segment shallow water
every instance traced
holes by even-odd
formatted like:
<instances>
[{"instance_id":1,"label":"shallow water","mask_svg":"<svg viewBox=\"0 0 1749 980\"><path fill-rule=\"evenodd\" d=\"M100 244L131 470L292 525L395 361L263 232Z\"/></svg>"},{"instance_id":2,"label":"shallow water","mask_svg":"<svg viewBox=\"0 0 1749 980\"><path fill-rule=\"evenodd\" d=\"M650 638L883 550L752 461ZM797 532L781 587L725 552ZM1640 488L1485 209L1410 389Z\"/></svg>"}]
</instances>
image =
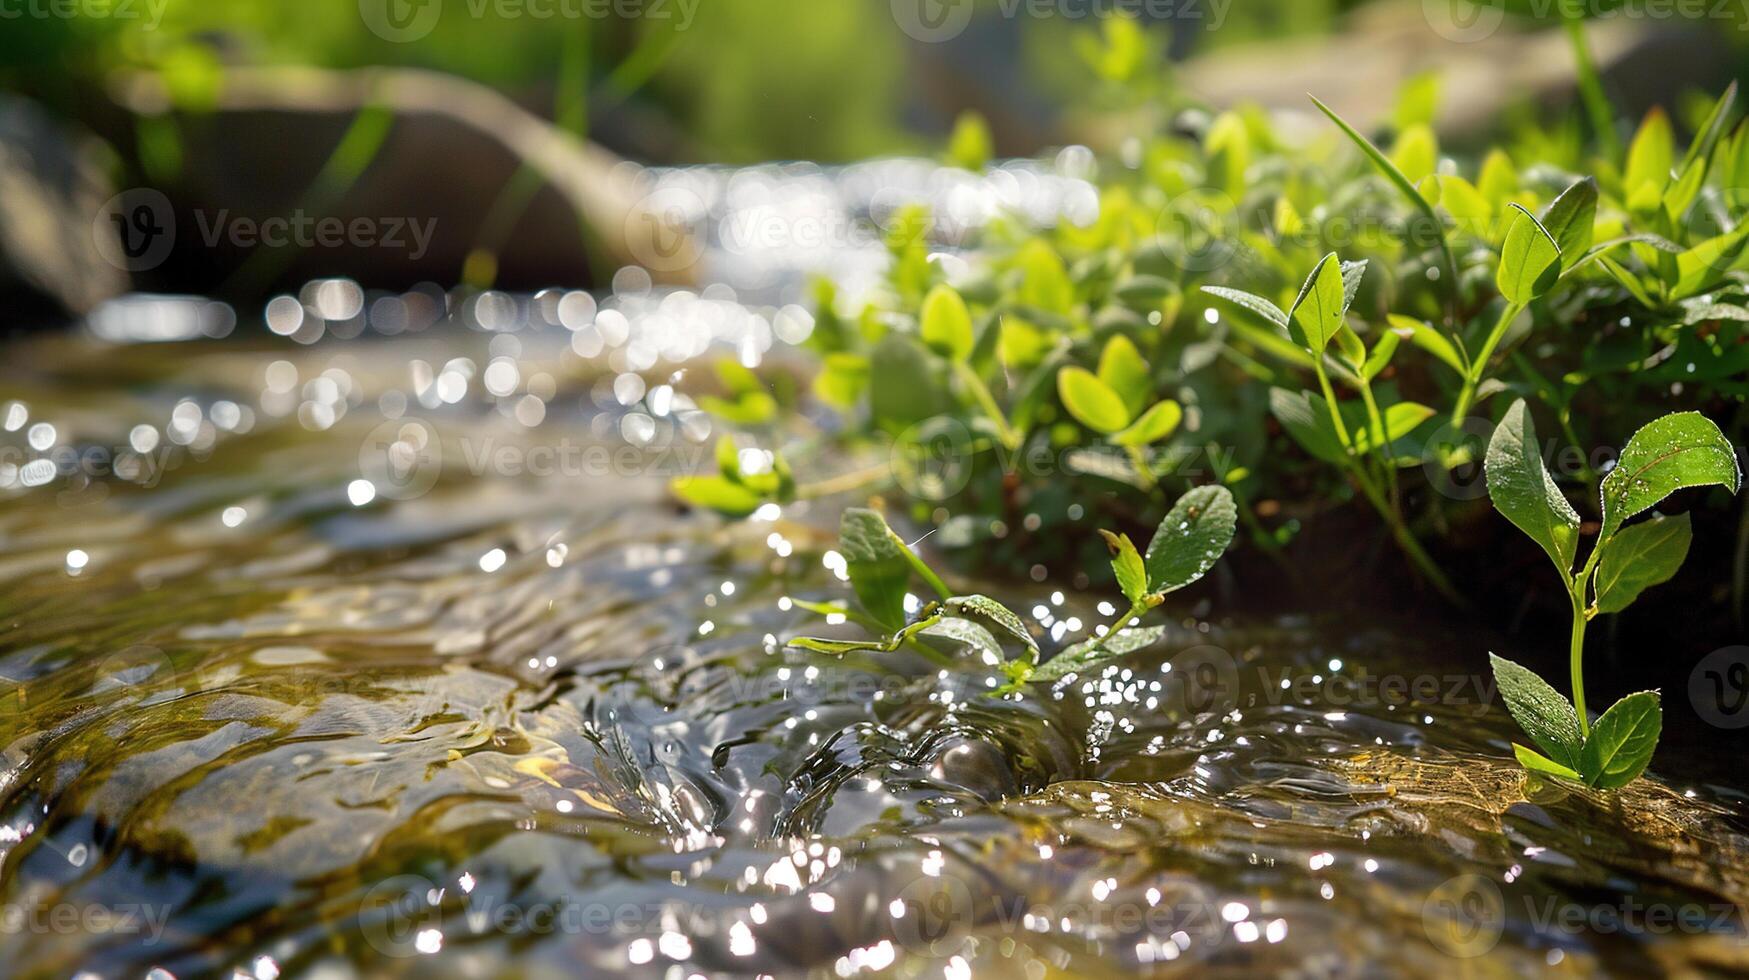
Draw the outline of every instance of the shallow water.
<instances>
[{"instance_id":1,"label":"shallow water","mask_svg":"<svg viewBox=\"0 0 1749 980\"><path fill-rule=\"evenodd\" d=\"M1747 845L1734 789L1643 781L1614 798L1529 781L1509 759L1515 727L1492 699L1477 642L1429 624L1262 620L1173 605L1166 642L1096 676L998 701L990 667L839 663L780 649L778 640L822 627L788 600L847 597L825 559L837 515L823 503L732 526L673 508L662 481L708 456L709 424L652 379L624 390L559 327L505 337L448 324L391 340L114 346L73 336L17 342L1 361L0 446L137 447L100 466L0 471L0 959L19 975L423 975L730 974L1093 976L1170 971L1305 975L1728 972L1749 969ZM1049 650L1111 616L1054 585L956 582L1026 611ZM515 384L489 374L494 354L516 363Z\"/></svg>"}]
</instances>

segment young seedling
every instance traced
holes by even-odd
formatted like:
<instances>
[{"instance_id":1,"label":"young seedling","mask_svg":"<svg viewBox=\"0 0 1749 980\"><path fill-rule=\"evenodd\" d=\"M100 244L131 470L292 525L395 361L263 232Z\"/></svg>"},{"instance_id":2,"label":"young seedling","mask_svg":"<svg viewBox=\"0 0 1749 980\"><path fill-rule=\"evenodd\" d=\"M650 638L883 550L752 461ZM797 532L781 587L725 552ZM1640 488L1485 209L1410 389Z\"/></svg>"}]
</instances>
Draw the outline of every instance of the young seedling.
<instances>
[{"instance_id":1,"label":"young seedling","mask_svg":"<svg viewBox=\"0 0 1749 980\"><path fill-rule=\"evenodd\" d=\"M1158 641L1164 630L1131 628L1135 620L1162 603L1165 596L1202 578L1231 544L1238 515L1232 494L1222 486L1196 487L1181 498L1159 525L1144 556L1125 535L1102 531L1112 555L1112 566L1128 608L1098 637L1072 645L1041 665L1040 648L1016 613L985 595L957 595L897 536L878 513L864 509L847 509L841 521L841 550L849 579L864 613L858 618L882 639L856 641L801 636L790 641L790 646L836 656L858 653L891 653L925 638L946 640L982 657L987 665L1000 667L1010 683L992 693L1009 693L1029 683L1048 683L1092 668ZM907 621L905 595L914 575L921 578L938 595ZM1019 655L1009 659L997 634L1021 647ZM929 647L918 647L933 659L939 659ZM814 607L822 611L845 612L835 607Z\"/></svg>"},{"instance_id":2,"label":"young seedling","mask_svg":"<svg viewBox=\"0 0 1749 980\"><path fill-rule=\"evenodd\" d=\"M1399 460L1394 445L1435 412L1426 406L1404 400L1380 411L1371 383L1388 365L1402 340L1395 331L1386 331L1370 350L1345 320L1366 270L1366 262L1344 263L1332 252L1311 273L1290 310L1285 312L1266 298L1234 289L1206 285L1203 291L1254 312L1285 332L1308 357L1322 394L1276 388L1270 392L1270 409L1289 434L1312 456L1342 468L1385 520L1403 552L1441 593L1456 600L1458 594L1445 575L1409 531L1398 507L1397 468L1418 463L1412 456ZM1343 379L1360 394L1366 418L1354 425L1345 417L1331 381L1327 357L1341 370Z\"/></svg>"},{"instance_id":3,"label":"young seedling","mask_svg":"<svg viewBox=\"0 0 1749 980\"><path fill-rule=\"evenodd\" d=\"M1168 398L1150 404L1154 388L1150 366L1129 338L1117 333L1105 344L1095 373L1078 366L1065 366L1057 375L1058 395L1068 413L1084 426L1103 435L1110 444L1125 449L1143 487L1152 488L1157 480L1145 448L1173 434L1184 416L1180 404Z\"/></svg>"},{"instance_id":4,"label":"young seedling","mask_svg":"<svg viewBox=\"0 0 1749 980\"><path fill-rule=\"evenodd\" d=\"M1572 614L1570 662L1572 703L1530 671L1501 657L1490 655L1497 683L1510 712L1542 752L1514 743L1515 756L1526 768L1608 790L1626 786L1648 766L1662 727L1658 692L1638 692L1621 699L1592 724L1586 710L1582 660L1586 623L1597 614L1625 610L1645 589L1671 579L1686 556L1692 534L1688 517L1658 517L1626 527L1625 521L1653 507L1677 489L1717 485L1736 493L1741 481L1735 451L1715 424L1698 413L1669 414L1643 427L1630 440L1601 486L1601 529L1587 562L1574 574L1581 519L1548 473L1526 404L1521 398L1510 407L1488 445L1484 467L1489 495L1499 512L1541 546L1559 571L1569 596Z\"/></svg>"}]
</instances>

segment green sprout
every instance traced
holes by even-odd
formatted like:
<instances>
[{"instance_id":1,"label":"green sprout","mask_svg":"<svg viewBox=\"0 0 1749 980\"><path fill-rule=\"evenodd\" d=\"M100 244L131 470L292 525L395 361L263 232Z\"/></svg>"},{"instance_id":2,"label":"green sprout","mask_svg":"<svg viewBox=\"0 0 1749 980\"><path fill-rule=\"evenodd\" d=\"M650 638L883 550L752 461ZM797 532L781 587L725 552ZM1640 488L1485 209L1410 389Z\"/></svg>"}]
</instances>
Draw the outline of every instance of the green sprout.
<instances>
[{"instance_id":1,"label":"green sprout","mask_svg":"<svg viewBox=\"0 0 1749 980\"><path fill-rule=\"evenodd\" d=\"M991 693L1011 693L1030 683L1050 683L1086 671L1158 641L1164 628L1139 628L1139 618L1163 603L1166 595L1202 579L1228 548L1236 527L1237 511L1232 494L1223 486L1196 487L1180 498L1158 527L1143 554L1127 535L1101 530L1110 552L1112 569L1128 607L1097 636L1070 646L1044 661L1039 646L1016 613L987 595L956 595L874 510L846 509L841 521L840 544L848 578L862 608L858 620L882 637L868 641L798 636L789 646L835 656L864 653L892 653L909 646L936 662L944 662L938 651L920 644L926 640L947 641L1000 667L1009 683ZM906 595L915 576L937 595L907 619ZM850 615L842 606L809 606L814 611ZM1009 658L998 635L1020 650Z\"/></svg>"},{"instance_id":2,"label":"green sprout","mask_svg":"<svg viewBox=\"0 0 1749 980\"><path fill-rule=\"evenodd\" d=\"M1570 702L1532 672L1499 656L1491 656L1496 679L1509 711L1542 752L1514 743L1514 754L1526 768L1604 789L1616 789L1634 780L1649 764L1661 729L1661 709L1657 692L1630 693L1592 723L1587 714L1582 664L1585 629L1591 617L1626 609L1645 589L1671 579L1686 556L1692 535L1687 515L1655 518L1628 526L1624 522L1648 510L1679 489L1717 485L1736 493L1742 477L1733 448L1715 424L1698 413L1669 414L1641 428L1630 440L1601 484L1601 529L1587 561L1575 574L1581 519L1546 470L1527 405L1520 399L1509 408L1488 445L1485 468L1489 496L1500 513L1543 548L1559 572L1571 603L1572 625L1569 661L1574 699Z\"/></svg>"}]
</instances>

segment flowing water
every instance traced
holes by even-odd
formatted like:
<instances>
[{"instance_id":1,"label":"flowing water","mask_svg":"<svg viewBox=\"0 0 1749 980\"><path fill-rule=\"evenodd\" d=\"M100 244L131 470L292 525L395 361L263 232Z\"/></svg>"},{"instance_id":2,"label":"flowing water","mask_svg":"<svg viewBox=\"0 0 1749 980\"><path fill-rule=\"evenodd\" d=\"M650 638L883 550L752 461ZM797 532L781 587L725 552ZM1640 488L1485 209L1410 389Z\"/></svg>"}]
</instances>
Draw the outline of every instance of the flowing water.
<instances>
[{"instance_id":1,"label":"flowing water","mask_svg":"<svg viewBox=\"0 0 1749 980\"><path fill-rule=\"evenodd\" d=\"M1142 971L1259 975L1726 973L1749 969L1743 797L1727 787L1642 781L1613 797L1530 781L1510 760L1511 721L1492 699L1479 646L1422 624L1255 620L1173 605L1164 642L1096 675L998 700L989 666L829 661L781 648L783 638L824 627L793 601L846 598L830 553L837 514L822 502L731 525L675 508L663 481L709 461L710 422L638 361L637 332L607 318L593 337L561 317L510 333L450 322L389 338L115 344L79 334L13 342L0 376L0 962L26 976L650 975L1120 976ZM1049 652L1109 618L1099 596L1042 584L962 583L1023 610ZM716 311L662 343L771 347L772 323Z\"/></svg>"}]
</instances>

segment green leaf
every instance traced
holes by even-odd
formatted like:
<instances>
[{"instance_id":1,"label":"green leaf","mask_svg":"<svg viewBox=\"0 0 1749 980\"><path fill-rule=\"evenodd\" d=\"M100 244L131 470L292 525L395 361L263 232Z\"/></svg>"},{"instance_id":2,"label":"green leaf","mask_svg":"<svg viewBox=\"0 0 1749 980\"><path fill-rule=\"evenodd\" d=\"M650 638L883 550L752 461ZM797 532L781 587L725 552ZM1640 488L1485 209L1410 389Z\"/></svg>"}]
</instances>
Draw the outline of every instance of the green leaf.
<instances>
[{"instance_id":1,"label":"green leaf","mask_svg":"<svg viewBox=\"0 0 1749 980\"><path fill-rule=\"evenodd\" d=\"M948 616L919 631L921 635L942 638L965 645L995 663L1000 663L1005 659L1002 648L991 632L980 624L968 619Z\"/></svg>"},{"instance_id":2,"label":"green leaf","mask_svg":"<svg viewBox=\"0 0 1749 980\"><path fill-rule=\"evenodd\" d=\"M1342 261L1341 266L1343 289L1342 312L1345 317L1354 303L1368 267L1369 261L1364 259L1355 261Z\"/></svg>"},{"instance_id":3,"label":"green leaf","mask_svg":"<svg viewBox=\"0 0 1749 980\"><path fill-rule=\"evenodd\" d=\"M697 477L681 477L672 481L671 490L678 497L690 505L716 511L730 517L745 517L759 508L765 501L761 495L738 483L721 476L713 475Z\"/></svg>"},{"instance_id":4,"label":"green leaf","mask_svg":"<svg viewBox=\"0 0 1749 980\"><path fill-rule=\"evenodd\" d=\"M1642 184L1651 184L1660 192L1668 184L1674 159L1674 138L1671 123L1662 108L1654 107L1645 117L1630 146L1623 185L1627 196L1632 197Z\"/></svg>"},{"instance_id":5,"label":"green leaf","mask_svg":"<svg viewBox=\"0 0 1749 980\"><path fill-rule=\"evenodd\" d=\"M1070 414L1087 427L1104 434L1116 433L1127 427L1131 419L1122 397L1092 373L1078 366L1069 366L1060 371L1057 376L1059 397Z\"/></svg>"},{"instance_id":6,"label":"green leaf","mask_svg":"<svg viewBox=\"0 0 1749 980\"><path fill-rule=\"evenodd\" d=\"M815 378L812 389L822 400L835 407L846 411L856 408L867 389L870 375L870 364L867 357L857 354L845 352L833 352L825 355L820 373Z\"/></svg>"},{"instance_id":7,"label":"green leaf","mask_svg":"<svg viewBox=\"0 0 1749 980\"><path fill-rule=\"evenodd\" d=\"M1412 77L1399 89L1393 115L1393 124L1399 130L1406 130L1416 125L1430 126L1434 122L1439 103L1441 80L1439 72L1427 71Z\"/></svg>"},{"instance_id":8,"label":"green leaf","mask_svg":"<svg viewBox=\"0 0 1749 980\"><path fill-rule=\"evenodd\" d=\"M1571 769L1579 769L1580 754L1584 741L1575 709L1570 702L1533 672L1513 662L1491 653L1490 660L1499 691L1510 713L1520 726L1551 759Z\"/></svg>"},{"instance_id":9,"label":"green leaf","mask_svg":"<svg viewBox=\"0 0 1749 980\"><path fill-rule=\"evenodd\" d=\"M1489 151L1478 174L1477 191L1497 210L1502 209L1510 198L1518 192L1519 177L1509 155L1503 150L1496 148Z\"/></svg>"},{"instance_id":10,"label":"green leaf","mask_svg":"<svg viewBox=\"0 0 1749 980\"><path fill-rule=\"evenodd\" d=\"M1293 392L1279 387L1270 390L1270 407L1272 413L1296 442L1315 458L1331 463L1345 464L1348 455L1336 431L1320 396L1307 392Z\"/></svg>"},{"instance_id":11,"label":"green leaf","mask_svg":"<svg viewBox=\"0 0 1749 980\"><path fill-rule=\"evenodd\" d=\"M1432 188L1437 190L1438 205L1451 215L1459 228L1472 235L1484 238L1489 237L1489 225L1494 209L1483 194L1462 177L1441 175L1434 175L1424 180L1421 186L1424 190Z\"/></svg>"},{"instance_id":12,"label":"green leaf","mask_svg":"<svg viewBox=\"0 0 1749 980\"><path fill-rule=\"evenodd\" d=\"M1644 283L1633 273L1606 255L1597 255L1597 261L1613 279L1627 291L1642 307L1655 310L1661 306L1651 296Z\"/></svg>"},{"instance_id":13,"label":"green leaf","mask_svg":"<svg viewBox=\"0 0 1749 980\"><path fill-rule=\"evenodd\" d=\"M945 285L937 285L929 292L922 305L920 321L920 336L927 345L938 353L957 361L965 361L970 354L974 343L974 333L971 316L963 299L953 288Z\"/></svg>"},{"instance_id":14,"label":"green leaf","mask_svg":"<svg viewBox=\"0 0 1749 980\"><path fill-rule=\"evenodd\" d=\"M1517 212L1502 246L1496 281L1501 294L1514 305L1525 306L1552 286L1559 273L1561 253L1556 241L1537 219L1521 206L1514 203L1508 206Z\"/></svg>"},{"instance_id":15,"label":"green leaf","mask_svg":"<svg viewBox=\"0 0 1749 980\"><path fill-rule=\"evenodd\" d=\"M1308 277L1289 314L1289 329L1294 341L1314 354L1321 354L1342 325L1346 291L1341 262L1335 253L1329 253Z\"/></svg>"},{"instance_id":16,"label":"green leaf","mask_svg":"<svg viewBox=\"0 0 1749 980\"><path fill-rule=\"evenodd\" d=\"M1006 606L987 596L974 594L948 598L942 605L948 612L961 617L977 616L989 621L1036 653L1038 649L1037 643L1025 626L1022 620Z\"/></svg>"},{"instance_id":17,"label":"green leaf","mask_svg":"<svg viewBox=\"0 0 1749 980\"><path fill-rule=\"evenodd\" d=\"M887 644L875 641L847 641L813 637L797 637L788 641L786 645L834 656L840 656L860 652L890 652Z\"/></svg>"},{"instance_id":18,"label":"green leaf","mask_svg":"<svg viewBox=\"0 0 1749 980\"><path fill-rule=\"evenodd\" d=\"M1065 649L1031 674L1029 682L1050 683L1069 675L1083 673L1103 663L1129 654L1156 644L1165 636L1166 628L1162 626L1126 628L1105 639L1087 640Z\"/></svg>"},{"instance_id":19,"label":"green leaf","mask_svg":"<svg viewBox=\"0 0 1749 980\"><path fill-rule=\"evenodd\" d=\"M991 132L983 116L976 112L968 110L960 114L950 137L947 154L949 164L974 172L981 172L989 162L994 152Z\"/></svg>"},{"instance_id":20,"label":"green leaf","mask_svg":"<svg viewBox=\"0 0 1749 980\"><path fill-rule=\"evenodd\" d=\"M1749 244L1749 224L1738 230L1712 238L1676 256L1676 281L1671 292L1672 298L1679 300L1694 296L1723 279Z\"/></svg>"},{"instance_id":21,"label":"green leaf","mask_svg":"<svg viewBox=\"0 0 1749 980\"><path fill-rule=\"evenodd\" d=\"M1403 193L1414 206L1429 218L1438 221L1437 215L1432 206L1395 164L1372 143L1316 97L1311 97L1314 104L1354 142L1382 174Z\"/></svg>"},{"instance_id":22,"label":"green leaf","mask_svg":"<svg viewBox=\"0 0 1749 980\"><path fill-rule=\"evenodd\" d=\"M1674 518L1654 517L1651 521L1622 528L1601 554L1594 580L1597 610L1603 613L1614 613L1625 609L1646 589L1666 582L1677 572L1687 555L1692 539L1691 523L1687 513Z\"/></svg>"},{"instance_id":23,"label":"green leaf","mask_svg":"<svg viewBox=\"0 0 1749 980\"><path fill-rule=\"evenodd\" d=\"M1021 277L1018 299L1022 304L1052 313L1068 314L1073 306L1073 288L1063 262L1054 249L1043 241L1035 240L1023 246L1017 255L1017 264Z\"/></svg>"},{"instance_id":24,"label":"green leaf","mask_svg":"<svg viewBox=\"0 0 1749 980\"><path fill-rule=\"evenodd\" d=\"M764 391L764 386L754 372L732 357L718 358L714 364L714 370L720 382L731 396L739 397L752 393Z\"/></svg>"},{"instance_id":25,"label":"green leaf","mask_svg":"<svg viewBox=\"0 0 1749 980\"><path fill-rule=\"evenodd\" d=\"M862 508L849 508L841 517L840 550L846 561L848 577L860 601L874 619L887 628L897 628L905 622L904 598L911 568L904 545L878 512Z\"/></svg>"},{"instance_id":26,"label":"green leaf","mask_svg":"<svg viewBox=\"0 0 1749 980\"><path fill-rule=\"evenodd\" d=\"M1414 345L1428 352L1460 374L1465 374L1465 367L1457 350L1446 336L1424 321L1396 314L1389 314L1387 319L1394 331L1404 334Z\"/></svg>"},{"instance_id":27,"label":"green leaf","mask_svg":"<svg viewBox=\"0 0 1749 980\"><path fill-rule=\"evenodd\" d=\"M1734 450L1717 426L1703 415L1691 412L1667 415L1641 428L1628 442L1613 469L1605 476L1601 487L1603 526L1599 541L1607 543L1625 521L1655 505L1678 489L1721 484L1736 494L1740 484L1740 472Z\"/></svg>"},{"instance_id":28,"label":"green leaf","mask_svg":"<svg viewBox=\"0 0 1749 980\"><path fill-rule=\"evenodd\" d=\"M1153 389L1148 364L1131 340L1122 334L1115 334L1108 340L1102 352L1097 369L1097 378L1121 397L1128 415L1133 416L1147 404Z\"/></svg>"},{"instance_id":29,"label":"green leaf","mask_svg":"<svg viewBox=\"0 0 1749 980\"><path fill-rule=\"evenodd\" d=\"M1208 294L1225 300L1255 313L1285 331L1289 330L1289 315L1267 299L1245 291L1216 286L1203 286L1202 291Z\"/></svg>"},{"instance_id":30,"label":"green leaf","mask_svg":"<svg viewBox=\"0 0 1749 980\"><path fill-rule=\"evenodd\" d=\"M1438 149L1437 140L1431 128L1425 125L1417 124L1404 129L1398 136L1392 147L1391 160L1406 179L1412 182L1419 181L1435 172L1438 162Z\"/></svg>"},{"instance_id":31,"label":"green leaf","mask_svg":"<svg viewBox=\"0 0 1749 980\"><path fill-rule=\"evenodd\" d=\"M1398 348L1402 338L1395 330L1385 330L1379 337L1361 367L1361 374L1364 380L1369 382L1375 379L1387 368Z\"/></svg>"},{"instance_id":32,"label":"green leaf","mask_svg":"<svg viewBox=\"0 0 1749 980\"><path fill-rule=\"evenodd\" d=\"M1406 436L1422 423L1437 413L1432 407L1413 402L1400 402L1388 406L1382 413L1387 445ZM1354 434L1356 453L1364 453L1372 451L1370 426L1359 426Z\"/></svg>"},{"instance_id":33,"label":"green leaf","mask_svg":"<svg viewBox=\"0 0 1749 980\"><path fill-rule=\"evenodd\" d=\"M1579 773L1568 767L1554 761L1518 743L1513 743L1514 755L1524 768L1541 774L1550 775L1579 782L1583 781Z\"/></svg>"},{"instance_id":34,"label":"green leaf","mask_svg":"<svg viewBox=\"0 0 1749 980\"><path fill-rule=\"evenodd\" d=\"M1599 195L1596 178L1587 177L1569 186L1544 212L1542 226L1554 240L1560 252L1562 272L1579 262L1593 242Z\"/></svg>"},{"instance_id":35,"label":"green leaf","mask_svg":"<svg viewBox=\"0 0 1749 980\"><path fill-rule=\"evenodd\" d=\"M1737 89L1737 84L1734 80L1714 106L1701 126L1676 172L1677 176L1664 196L1663 205L1673 224L1681 221L1704 185L1712 163L1713 153L1723 133Z\"/></svg>"},{"instance_id":36,"label":"green leaf","mask_svg":"<svg viewBox=\"0 0 1749 980\"><path fill-rule=\"evenodd\" d=\"M1510 407L1491 438L1485 458L1485 476L1489 495L1499 512L1540 545L1565 577L1570 575L1576 553L1580 521L1574 509L1555 484L1542 459L1534 425L1524 399L1519 399Z\"/></svg>"},{"instance_id":37,"label":"green leaf","mask_svg":"<svg viewBox=\"0 0 1749 980\"><path fill-rule=\"evenodd\" d=\"M1366 346L1358 335L1345 321L1338 329L1335 338L1337 347L1343 362L1357 373L1363 369L1366 358Z\"/></svg>"},{"instance_id":38,"label":"green leaf","mask_svg":"<svg viewBox=\"0 0 1749 980\"><path fill-rule=\"evenodd\" d=\"M1661 731L1662 719L1660 699L1657 692L1639 692L1625 697L1612 706L1597 720L1584 744L1578 768L1591 786L1607 790L1617 789L1630 783L1643 772L1651 760Z\"/></svg>"},{"instance_id":39,"label":"green leaf","mask_svg":"<svg viewBox=\"0 0 1749 980\"><path fill-rule=\"evenodd\" d=\"M744 394L733 400L710 396L700 396L697 401L699 406L710 414L736 425L745 426L755 426L764 424L775 418L778 413L778 406L775 400L769 393L762 391L752 391Z\"/></svg>"},{"instance_id":40,"label":"green leaf","mask_svg":"<svg viewBox=\"0 0 1749 980\"><path fill-rule=\"evenodd\" d=\"M1005 367L1018 370L1025 370L1039 363L1051 349L1051 336L1047 332L1018 316L1005 314L1000 320L997 353L998 358Z\"/></svg>"},{"instance_id":41,"label":"green leaf","mask_svg":"<svg viewBox=\"0 0 1749 980\"><path fill-rule=\"evenodd\" d=\"M897 432L917 423L953 411L953 403L930 358L914 339L896 334L888 334L877 343L870 355L869 410L875 421Z\"/></svg>"},{"instance_id":42,"label":"green leaf","mask_svg":"<svg viewBox=\"0 0 1749 980\"><path fill-rule=\"evenodd\" d=\"M1237 521L1236 504L1230 491L1220 485L1193 488L1183 496L1161 522L1148 546L1145 558L1149 592L1164 593L1182 588L1200 579L1215 564L1230 545Z\"/></svg>"},{"instance_id":43,"label":"green leaf","mask_svg":"<svg viewBox=\"0 0 1749 980\"><path fill-rule=\"evenodd\" d=\"M1149 592L1146 569L1142 557L1128 536L1101 529L1099 532L1106 542L1111 556L1111 563L1121 591L1132 604L1140 603Z\"/></svg>"},{"instance_id":44,"label":"green leaf","mask_svg":"<svg viewBox=\"0 0 1749 980\"><path fill-rule=\"evenodd\" d=\"M1183 414L1181 406L1175 401L1164 400L1149 408L1143 415L1127 428L1109 437L1109 441L1118 446L1146 446L1168 437L1180 424Z\"/></svg>"}]
</instances>

